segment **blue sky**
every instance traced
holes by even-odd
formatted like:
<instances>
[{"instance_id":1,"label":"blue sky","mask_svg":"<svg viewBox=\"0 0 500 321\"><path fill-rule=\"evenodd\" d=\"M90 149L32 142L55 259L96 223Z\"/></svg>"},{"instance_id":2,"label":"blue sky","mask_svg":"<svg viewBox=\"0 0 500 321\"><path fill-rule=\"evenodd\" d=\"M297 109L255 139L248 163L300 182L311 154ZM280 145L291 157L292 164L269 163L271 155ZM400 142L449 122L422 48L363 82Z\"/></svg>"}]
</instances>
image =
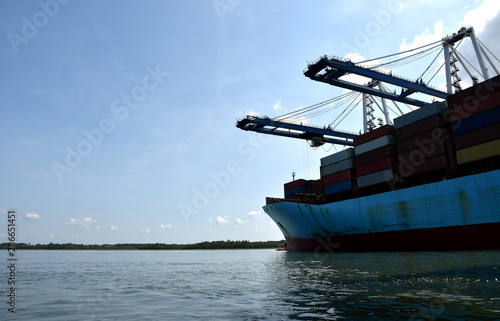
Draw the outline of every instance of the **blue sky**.
<instances>
[{"instance_id":1,"label":"blue sky","mask_svg":"<svg viewBox=\"0 0 500 321\"><path fill-rule=\"evenodd\" d=\"M283 196L283 183L290 181L293 170L299 178L319 178L319 159L327 154L331 147L312 150L306 142L245 132L234 127L236 120L250 113L275 116L340 95L343 90L309 80L301 73L308 63L325 54L370 58L397 52L407 47L437 40L458 30L461 24L473 25L480 40L497 55L500 51L497 31L499 6L497 1L358 1L354 2L336 1L252 1L248 0L182 1L0 1L0 66L3 77L0 81L2 134L0 138L0 210L4 213L12 208L18 212L18 241L33 243L66 242L92 244L136 242L190 243L208 240L279 240L284 236L262 210L266 196ZM356 111L338 128L357 132L362 128L361 111ZM399 74L416 78L425 66L403 68ZM310 121L318 125L327 124L338 115L332 113ZM0 217L0 237L6 241L6 215Z\"/></svg>"}]
</instances>

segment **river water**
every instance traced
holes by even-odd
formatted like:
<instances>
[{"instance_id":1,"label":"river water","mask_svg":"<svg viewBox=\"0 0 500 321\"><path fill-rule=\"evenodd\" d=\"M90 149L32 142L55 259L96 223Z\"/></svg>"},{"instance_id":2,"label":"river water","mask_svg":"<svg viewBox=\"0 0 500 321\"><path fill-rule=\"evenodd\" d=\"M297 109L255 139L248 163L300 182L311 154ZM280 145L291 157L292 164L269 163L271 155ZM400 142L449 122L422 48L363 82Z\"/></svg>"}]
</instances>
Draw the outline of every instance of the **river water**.
<instances>
[{"instance_id":1,"label":"river water","mask_svg":"<svg viewBox=\"0 0 500 321\"><path fill-rule=\"evenodd\" d=\"M0 320L393 320L500 320L500 251L360 253L289 253L270 250L142 251L16 251L15 313L8 312L7 296L10 290L7 282L9 274L6 251L2 251L3 260L0 287Z\"/></svg>"}]
</instances>

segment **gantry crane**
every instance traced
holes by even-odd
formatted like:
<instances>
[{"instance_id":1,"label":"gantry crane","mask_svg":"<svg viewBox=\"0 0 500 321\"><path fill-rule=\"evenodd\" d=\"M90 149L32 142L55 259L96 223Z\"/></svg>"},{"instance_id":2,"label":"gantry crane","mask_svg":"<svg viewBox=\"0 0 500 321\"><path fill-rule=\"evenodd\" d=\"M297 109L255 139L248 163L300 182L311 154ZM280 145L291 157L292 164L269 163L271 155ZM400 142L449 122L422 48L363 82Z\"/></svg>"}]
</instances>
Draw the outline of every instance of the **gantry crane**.
<instances>
[{"instance_id":1,"label":"gantry crane","mask_svg":"<svg viewBox=\"0 0 500 321\"><path fill-rule=\"evenodd\" d=\"M453 46L466 37L470 36L481 71L481 76L485 79L489 79L489 74L483 59L483 54L498 75L498 71L479 44L472 27L468 28L463 27L456 33L441 40L445 58L445 66L447 86L447 91L442 91L425 84L422 78L413 81L394 75L390 72L385 72L357 64L349 60L345 60L334 57L323 56L314 62L309 64L304 72L305 76L313 80L362 93L364 106L364 132L374 128L373 124L369 125L366 118L367 110L367 97L374 96L418 107L422 107L428 104L426 101L408 97L416 92L440 99L444 99L453 93L453 89L460 90L459 78L457 74L458 70L455 65L456 61L460 61L471 78L478 80L469 71ZM237 121L236 126L243 130L302 139L310 141L311 146L315 147L327 143L352 146L355 133L349 133L336 130L329 127L318 127L293 123L281 120L249 115ZM339 78L351 74L366 77L369 81L363 85ZM400 88L399 92L387 90L383 83ZM389 117L383 100L386 123L389 123Z\"/></svg>"}]
</instances>

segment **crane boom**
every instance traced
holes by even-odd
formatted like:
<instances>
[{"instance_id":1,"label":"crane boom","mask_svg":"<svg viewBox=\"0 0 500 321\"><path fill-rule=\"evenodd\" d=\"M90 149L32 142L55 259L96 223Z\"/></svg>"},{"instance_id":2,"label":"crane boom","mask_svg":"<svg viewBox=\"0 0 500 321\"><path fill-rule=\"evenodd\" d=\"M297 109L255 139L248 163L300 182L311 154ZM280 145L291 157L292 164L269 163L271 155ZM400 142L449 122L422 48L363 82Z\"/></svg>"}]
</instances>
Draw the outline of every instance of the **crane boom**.
<instances>
[{"instance_id":1,"label":"crane boom","mask_svg":"<svg viewBox=\"0 0 500 321\"><path fill-rule=\"evenodd\" d=\"M349 146L353 146L353 138L357 136L355 133L334 130L330 128L323 128L298 124L270 119L269 117L261 117L249 115L237 121L236 127L248 131L253 131L261 133L281 136L308 140L312 141L312 146L319 146L325 143L329 143Z\"/></svg>"},{"instance_id":2,"label":"crane boom","mask_svg":"<svg viewBox=\"0 0 500 321\"><path fill-rule=\"evenodd\" d=\"M448 95L448 93L427 86L421 81L414 82L389 74L359 66L350 61L344 61L339 59L323 56L313 63L308 65L307 69L304 71L304 75L310 79L336 86L400 102L421 107L429 104L426 102L406 97L413 93L418 92L445 99ZM382 82L391 84L402 88L401 93L398 94L383 90L373 88L366 85L362 85L339 79L339 78L347 74L355 74Z\"/></svg>"}]
</instances>

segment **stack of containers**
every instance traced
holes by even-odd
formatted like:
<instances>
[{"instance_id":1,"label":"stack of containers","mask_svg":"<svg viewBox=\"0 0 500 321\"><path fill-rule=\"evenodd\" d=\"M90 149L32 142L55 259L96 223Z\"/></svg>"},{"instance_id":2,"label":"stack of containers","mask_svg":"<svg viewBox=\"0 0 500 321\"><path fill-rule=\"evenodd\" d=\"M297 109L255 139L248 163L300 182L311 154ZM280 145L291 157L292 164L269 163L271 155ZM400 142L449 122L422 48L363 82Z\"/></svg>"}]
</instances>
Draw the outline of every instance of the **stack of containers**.
<instances>
[{"instance_id":1,"label":"stack of containers","mask_svg":"<svg viewBox=\"0 0 500 321\"><path fill-rule=\"evenodd\" d=\"M320 170L321 178L316 185L324 187L324 194L329 195L345 191L350 191L353 186L354 172L353 174L354 162L354 148L348 148L344 150L328 156L321 159L321 163Z\"/></svg>"},{"instance_id":2,"label":"stack of containers","mask_svg":"<svg viewBox=\"0 0 500 321\"><path fill-rule=\"evenodd\" d=\"M285 198L289 198L299 194L312 193L310 194L323 192L321 188L316 185L316 180L297 179L297 180L292 181L284 184L284 192Z\"/></svg>"},{"instance_id":3,"label":"stack of containers","mask_svg":"<svg viewBox=\"0 0 500 321\"><path fill-rule=\"evenodd\" d=\"M403 177L408 177L437 170L448 168L447 151L447 143L449 132L447 129L447 123L444 118L445 106L443 102L435 102L399 117L394 120L397 154L398 152L398 174Z\"/></svg>"},{"instance_id":4,"label":"stack of containers","mask_svg":"<svg viewBox=\"0 0 500 321\"><path fill-rule=\"evenodd\" d=\"M465 95L461 92L455 95L449 96L451 102L450 117L452 132L454 136L453 141L456 152L457 162L459 165L483 159L500 155L500 75L485 82L467 89ZM461 97L462 105L458 105L457 95Z\"/></svg>"},{"instance_id":5,"label":"stack of containers","mask_svg":"<svg viewBox=\"0 0 500 321\"><path fill-rule=\"evenodd\" d=\"M299 179L284 184L284 192L285 198L298 194L307 192L306 191L306 180L304 179Z\"/></svg>"},{"instance_id":6,"label":"stack of containers","mask_svg":"<svg viewBox=\"0 0 500 321\"><path fill-rule=\"evenodd\" d=\"M395 144L394 129L392 125L386 125L354 138L354 145L356 165L357 183L358 188L361 188L393 180L393 172L395 151L394 144Z\"/></svg>"}]
</instances>

